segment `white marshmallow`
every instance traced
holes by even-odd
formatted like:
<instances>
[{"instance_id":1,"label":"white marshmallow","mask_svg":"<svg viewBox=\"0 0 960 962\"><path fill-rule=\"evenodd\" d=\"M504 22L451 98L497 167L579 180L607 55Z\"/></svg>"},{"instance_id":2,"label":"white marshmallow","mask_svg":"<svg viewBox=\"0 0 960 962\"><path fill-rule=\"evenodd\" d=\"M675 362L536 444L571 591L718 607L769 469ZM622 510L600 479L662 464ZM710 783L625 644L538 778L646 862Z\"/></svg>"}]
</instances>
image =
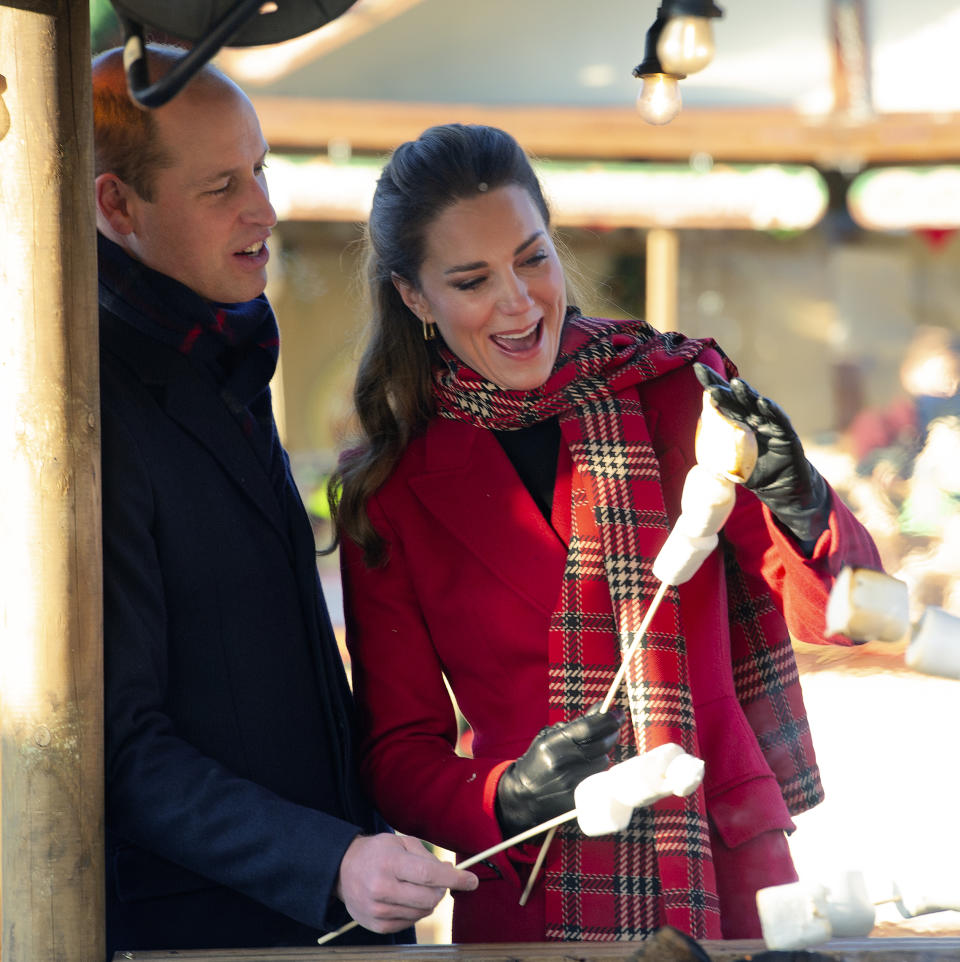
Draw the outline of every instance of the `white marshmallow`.
<instances>
[{"instance_id":1,"label":"white marshmallow","mask_svg":"<svg viewBox=\"0 0 960 962\"><path fill-rule=\"evenodd\" d=\"M905 653L905 663L916 670L945 677L960 679L960 619L939 607L928 606L913 631L910 642Z\"/></svg>"},{"instance_id":2,"label":"white marshmallow","mask_svg":"<svg viewBox=\"0 0 960 962\"><path fill-rule=\"evenodd\" d=\"M574 790L574 798L578 821L581 831L588 836L598 836L612 834L625 830L629 824L633 813L633 806L624 804L615 798L612 790L613 786L610 775L615 768L589 776L581 781Z\"/></svg>"},{"instance_id":3,"label":"white marshmallow","mask_svg":"<svg viewBox=\"0 0 960 962\"><path fill-rule=\"evenodd\" d=\"M677 524L667 537L652 566L653 575L660 581L669 585L679 585L690 579L696 572L702 563L718 544L718 537L715 533L705 538L691 538Z\"/></svg>"},{"instance_id":4,"label":"white marshmallow","mask_svg":"<svg viewBox=\"0 0 960 962\"><path fill-rule=\"evenodd\" d=\"M832 928L827 914L826 889L821 884L800 882L762 888L756 892L756 901L764 941L769 949L789 950L804 949L829 940L832 935Z\"/></svg>"},{"instance_id":5,"label":"white marshmallow","mask_svg":"<svg viewBox=\"0 0 960 962\"><path fill-rule=\"evenodd\" d=\"M758 455L758 447L755 435L751 430L725 417L715 406L708 391L704 391L701 417L696 430L695 445L696 460L711 473L737 483L746 481L754 469Z\"/></svg>"},{"instance_id":6,"label":"white marshmallow","mask_svg":"<svg viewBox=\"0 0 960 962\"><path fill-rule=\"evenodd\" d=\"M688 471L681 496L681 513L677 523L691 538L703 538L720 531L733 509L736 498L736 485L732 481L714 474L704 466L696 464Z\"/></svg>"},{"instance_id":7,"label":"white marshmallow","mask_svg":"<svg viewBox=\"0 0 960 962\"><path fill-rule=\"evenodd\" d=\"M619 802L635 807L645 807L671 795L687 796L698 787L703 778L704 764L701 760L685 753L679 745L667 743L640 755L630 758L608 770L613 784L612 792Z\"/></svg>"},{"instance_id":8,"label":"white marshmallow","mask_svg":"<svg viewBox=\"0 0 960 962\"><path fill-rule=\"evenodd\" d=\"M910 627L908 589L905 583L882 572L864 568L843 567L830 593L826 611L826 635L841 634L859 641L874 640L892 642L904 638Z\"/></svg>"},{"instance_id":9,"label":"white marshmallow","mask_svg":"<svg viewBox=\"0 0 960 962\"><path fill-rule=\"evenodd\" d=\"M862 873L858 871L842 871L821 879L827 890L826 901L827 916L834 937L867 937L875 925L875 908L868 892L866 881Z\"/></svg>"},{"instance_id":10,"label":"white marshmallow","mask_svg":"<svg viewBox=\"0 0 960 962\"><path fill-rule=\"evenodd\" d=\"M665 782L672 794L681 797L685 797L693 793L703 781L705 770L705 762L699 758L685 753L672 760L665 773Z\"/></svg>"},{"instance_id":11,"label":"white marshmallow","mask_svg":"<svg viewBox=\"0 0 960 962\"><path fill-rule=\"evenodd\" d=\"M960 911L960 881L950 870L945 870L940 877L926 877L922 883L911 880L897 880L894 884L894 895L898 900L896 904L899 911L905 918L947 910Z\"/></svg>"}]
</instances>

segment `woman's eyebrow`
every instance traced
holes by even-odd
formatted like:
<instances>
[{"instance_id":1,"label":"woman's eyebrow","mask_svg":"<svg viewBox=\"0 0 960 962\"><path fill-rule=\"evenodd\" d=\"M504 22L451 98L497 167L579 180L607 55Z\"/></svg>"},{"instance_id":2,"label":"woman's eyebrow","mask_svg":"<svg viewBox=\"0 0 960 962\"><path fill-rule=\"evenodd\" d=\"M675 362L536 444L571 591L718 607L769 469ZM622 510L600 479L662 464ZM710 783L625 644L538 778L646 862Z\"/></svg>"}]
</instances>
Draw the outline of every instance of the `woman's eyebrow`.
<instances>
[{"instance_id":1,"label":"woman's eyebrow","mask_svg":"<svg viewBox=\"0 0 960 962\"><path fill-rule=\"evenodd\" d=\"M452 266L444 271L444 275L475 270L488 266L486 261L477 261L471 263ZM518 255L544 233L538 229L528 238L521 243L514 251L514 256Z\"/></svg>"},{"instance_id":2,"label":"woman's eyebrow","mask_svg":"<svg viewBox=\"0 0 960 962\"><path fill-rule=\"evenodd\" d=\"M523 250L535 241L539 237L543 234L543 231L538 229L526 240L517 247L514 252L515 256L520 254Z\"/></svg>"}]
</instances>

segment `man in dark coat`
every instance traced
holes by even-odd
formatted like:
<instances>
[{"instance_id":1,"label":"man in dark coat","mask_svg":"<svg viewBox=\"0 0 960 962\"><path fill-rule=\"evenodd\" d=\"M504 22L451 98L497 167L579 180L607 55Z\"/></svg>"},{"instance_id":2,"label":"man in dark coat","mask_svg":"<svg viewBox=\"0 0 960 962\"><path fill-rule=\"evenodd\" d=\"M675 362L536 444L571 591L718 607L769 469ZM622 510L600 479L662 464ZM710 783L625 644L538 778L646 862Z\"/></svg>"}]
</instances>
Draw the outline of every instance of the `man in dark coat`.
<instances>
[{"instance_id":1,"label":"man in dark coat","mask_svg":"<svg viewBox=\"0 0 960 962\"><path fill-rule=\"evenodd\" d=\"M252 104L232 82L209 66L170 103L152 112L139 111L128 99L119 49L94 60L96 191L99 238L104 522L107 905L108 950L307 945L352 917L362 924L345 941L389 941L431 910L447 888L474 888L476 877L433 858L419 842L386 832L355 782L351 698L319 585L312 532L276 433L268 384L277 362L278 332L264 289L270 232L276 221L264 180L265 143ZM169 68L172 50L151 51L152 76Z\"/></svg>"}]
</instances>

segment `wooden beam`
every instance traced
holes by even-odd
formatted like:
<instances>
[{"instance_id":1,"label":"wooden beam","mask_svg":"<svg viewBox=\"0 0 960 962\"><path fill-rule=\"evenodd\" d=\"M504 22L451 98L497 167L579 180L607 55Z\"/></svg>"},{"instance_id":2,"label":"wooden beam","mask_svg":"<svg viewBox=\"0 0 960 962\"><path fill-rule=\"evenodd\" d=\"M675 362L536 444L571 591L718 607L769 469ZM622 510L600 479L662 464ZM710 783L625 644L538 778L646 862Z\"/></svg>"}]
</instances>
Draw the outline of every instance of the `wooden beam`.
<instances>
[{"instance_id":1,"label":"wooden beam","mask_svg":"<svg viewBox=\"0 0 960 962\"><path fill-rule=\"evenodd\" d=\"M354 151L387 152L404 140L413 139L429 125L454 121L490 124L510 131L534 156L549 157L661 160L688 160L692 155L707 154L717 161L810 163L826 168L853 170L871 164L960 162L960 112L945 114L882 114L859 123L827 117L806 117L788 109L764 108L688 109L666 127L652 127L643 123L631 107L578 108L547 106L489 106L472 104L410 103L267 97L253 98L268 140L274 150L322 151L331 143L349 144Z\"/></svg>"},{"instance_id":2,"label":"wooden beam","mask_svg":"<svg viewBox=\"0 0 960 962\"><path fill-rule=\"evenodd\" d=\"M6 85L0 117L0 324L4 336L0 365L0 717L0 851L2 899L2 958L10 962L88 962L104 958L102 633L96 265L92 146L89 0L0 0L0 41Z\"/></svg>"}]
</instances>

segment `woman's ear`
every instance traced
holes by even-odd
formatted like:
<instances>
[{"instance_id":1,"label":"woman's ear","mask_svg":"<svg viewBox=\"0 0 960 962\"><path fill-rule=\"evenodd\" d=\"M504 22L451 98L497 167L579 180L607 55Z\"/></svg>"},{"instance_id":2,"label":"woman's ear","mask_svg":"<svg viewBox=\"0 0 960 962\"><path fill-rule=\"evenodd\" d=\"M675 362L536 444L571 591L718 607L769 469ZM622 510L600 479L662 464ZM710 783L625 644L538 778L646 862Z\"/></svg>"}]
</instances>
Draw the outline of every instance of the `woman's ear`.
<instances>
[{"instance_id":1,"label":"woman's ear","mask_svg":"<svg viewBox=\"0 0 960 962\"><path fill-rule=\"evenodd\" d=\"M415 288L411 283L396 272L391 272L391 279L394 286L400 295L404 303L418 319L425 322L429 320L429 311L425 299L420 291Z\"/></svg>"}]
</instances>

